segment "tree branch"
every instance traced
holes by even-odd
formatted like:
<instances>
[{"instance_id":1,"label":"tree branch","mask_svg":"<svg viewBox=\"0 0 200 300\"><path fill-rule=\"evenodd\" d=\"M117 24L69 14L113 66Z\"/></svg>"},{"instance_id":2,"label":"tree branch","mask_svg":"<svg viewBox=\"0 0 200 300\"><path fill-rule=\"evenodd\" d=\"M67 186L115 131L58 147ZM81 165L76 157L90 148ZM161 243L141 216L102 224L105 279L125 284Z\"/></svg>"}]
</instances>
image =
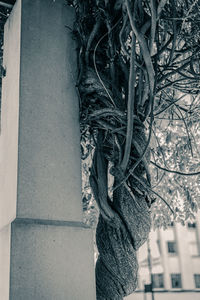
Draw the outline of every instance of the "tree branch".
<instances>
[{"instance_id":1,"label":"tree branch","mask_svg":"<svg viewBox=\"0 0 200 300\"><path fill-rule=\"evenodd\" d=\"M137 176L134 174L135 175L131 175L142 185L143 185L143 186L146 190L150 191L160 198L167 206L170 210L172 213L172 214L176 214L175 213L174 211L168 203L163 197L153 190L144 182Z\"/></svg>"},{"instance_id":2,"label":"tree branch","mask_svg":"<svg viewBox=\"0 0 200 300\"><path fill-rule=\"evenodd\" d=\"M152 57L153 53L154 41L155 37L156 27L156 13L155 0L150 0L151 14L151 31L150 46L150 54Z\"/></svg>"},{"instance_id":3,"label":"tree branch","mask_svg":"<svg viewBox=\"0 0 200 300\"><path fill-rule=\"evenodd\" d=\"M13 5L5 3L6 2L0 1L0 6L2 6L6 8L11 9L13 8Z\"/></svg>"},{"instance_id":4,"label":"tree branch","mask_svg":"<svg viewBox=\"0 0 200 300\"><path fill-rule=\"evenodd\" d=\"M150 161L153 165L162 170L168 172L176 174L183 176L195 176L200 175L200 171L191 173L186 173L178 171L168 169L160 166L152 161Z\"/></svg>"},{"instance_id":5,"label":"tree branch","mask_svg":"<svg viewBox=\"0 0 200 300\"><path fill-rule=\"evenodd\" d=\"M136 55L135 51L136 47L136 42L135 35L134 33L132 37L131 50L130 66L129 81L129 85L127 114L127 127L126 140L124 154L121 166L122 171L125 172L129 159L131 148L133 132L133 124L134 118L133 120L134 112L135 92L135 82L136 78L135 61Z\"/></svg>"},{"instance_id":6,"label":"tree branch","mask_svg":"<svg viewBox=\"0 0 200 300\"><path fill-rule=\"evenodd\" d=\"M140 33L136 27L136 25L132 15L130 7L129 2L128 0L125 0L126 7L132 29L140 45L145 63L147 69L149 80L150 92L153 96L154 86L154 80L155 82L154 76L155 74L151 58L147 44L143 34Z\"/></svg>"}]
</instances>

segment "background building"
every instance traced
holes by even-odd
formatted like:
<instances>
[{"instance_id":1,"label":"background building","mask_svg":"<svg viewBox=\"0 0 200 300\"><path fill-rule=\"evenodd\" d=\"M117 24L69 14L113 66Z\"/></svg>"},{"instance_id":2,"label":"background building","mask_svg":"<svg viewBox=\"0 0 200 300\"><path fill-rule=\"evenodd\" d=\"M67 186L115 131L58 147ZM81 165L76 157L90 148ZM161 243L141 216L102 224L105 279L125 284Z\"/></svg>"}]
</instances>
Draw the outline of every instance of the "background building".
<instances>
[{"instance_id":1,"label":"background building","mask_svg":"<svg viewBox=\"0 0 200 300\"><path fill-rule=\"evenodd\" d=\"M191 222L187 222L185 226L172 223L170 227L166 230L160 229L151 232L149 240L149 246L147 242L139 251L138 256L140 266L139 273L138 288L136 292L125 299L129 300L148 300L153 299L166 300L172 300L176 299L187 300L192 296L192 300L200 300L200 211L195 220ZM150 284L151 273L152 273L153 285L153 289L154 293L153 298L151 293L144 293L144 286Z\"/></svg>"}]
</instances>

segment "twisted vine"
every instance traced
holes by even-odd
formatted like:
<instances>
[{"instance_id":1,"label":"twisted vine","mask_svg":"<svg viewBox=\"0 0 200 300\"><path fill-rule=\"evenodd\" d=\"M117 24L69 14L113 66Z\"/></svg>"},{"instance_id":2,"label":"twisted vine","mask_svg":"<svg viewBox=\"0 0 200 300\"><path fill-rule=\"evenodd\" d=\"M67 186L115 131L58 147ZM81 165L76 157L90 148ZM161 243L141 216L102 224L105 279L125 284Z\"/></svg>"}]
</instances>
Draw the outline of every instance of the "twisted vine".
<instances>
[{"instance_id":1,"label":"twisted vine","mask_svg":"<svg viewBox=\"0 0 200 300\"><path fill-rule=\"evenodd\" d=\"M96 265L96 276L97 296L98 300L110 299L114 300L121 299L134 291L137 285L137 273L138 265L135 251L147 240L151 225L150 208L154 199L153 195L160 196L151 189L151 178L149 169L150 159L150 143L155 112L167 110L169 106L164 95L174 89L195 94L199 88L199 75L196 67L199 57L198 35L196 29L196 23L193 29L195 33L192 40L183 35L183 24L190 22L190 14L194 12L195 4L186 15L187 7L191 1L165 0L147 0L143 1L135 0L91 0L85 1L67 1L75 7L76 13L76 20L74 33L77 40L77 58L79 70L77 84L81 100L81 125L83 137L88 128L95 147L90 175L90 184L99 207L100 213L96 233L96 238L99 255ZM169 214L174 213L167 200L161 198L169 209ZM112 193L107 192L111 189Z\"/></svg>"}]
</instances>

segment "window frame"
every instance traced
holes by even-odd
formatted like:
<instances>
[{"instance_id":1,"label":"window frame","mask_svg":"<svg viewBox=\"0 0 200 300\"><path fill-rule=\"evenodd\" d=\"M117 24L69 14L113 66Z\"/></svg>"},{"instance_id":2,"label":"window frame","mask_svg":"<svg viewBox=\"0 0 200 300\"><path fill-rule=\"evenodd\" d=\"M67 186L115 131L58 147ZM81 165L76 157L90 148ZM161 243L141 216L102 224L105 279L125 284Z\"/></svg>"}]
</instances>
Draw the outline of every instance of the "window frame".
<instances>
[{"instance_id":1,"label":"window frame","mask_svg":"<svg viewBox=\"0 0 200 300\"><path fill-rule=\"evenodd\" d=\"M200 289L200 274L196 274L198 273L194 274L194 279L195 287L196 289ZM195 279L199 278L198 279L198 280Z\"/></svg>"},{"instance_id":2,"label":"window frame","mask_svg":"<svg viewBox=\"0 0 200 300\"><path fill-rule=\"evenodd\" d=\"M196 230L197 225L196 222L188 222L187 224L187 228L190 230Z\"/></svg>"},{"instance_id":3,"label":"window frame","mask_svg":"<svg viewBox=\"0 0 200 300\"><path fill-rule=\"evenodd\" d=\"M170 254L177 255L178 251L177 250L177 245L176 241L167 241L167 248L168 254ZM173 244L173 246L170 251L170 244L172 246ZM172 250L173 247L173 252Z\"/></svg>"},{"instance_id":4,"label":"window frame","mask_svg":"<svg viewBox=\"0 0 200 300\"><path fill-rule=\"evenodd\" d=\"M171 280L171 288L174 289L182 289L182 280L181 273L172 273L170 274ZM173 286L174 279L175 281L176 279L179 283L179 286ZM174 277L176 278L173 278Z\"/></svg>"},{"instance_id":5,"label":"window frame","mask_svg":"<svg viewBox=\"0 0 200 300\"><path fill-rule=\"evenodd\" d=\"M152 274L152 285L153 289L164 289L165 286L164 281L164 274L162 273L154 273L156 274ZM158 286L155 286L155 282L158 283Z\"/></svg>"}]
</instances>

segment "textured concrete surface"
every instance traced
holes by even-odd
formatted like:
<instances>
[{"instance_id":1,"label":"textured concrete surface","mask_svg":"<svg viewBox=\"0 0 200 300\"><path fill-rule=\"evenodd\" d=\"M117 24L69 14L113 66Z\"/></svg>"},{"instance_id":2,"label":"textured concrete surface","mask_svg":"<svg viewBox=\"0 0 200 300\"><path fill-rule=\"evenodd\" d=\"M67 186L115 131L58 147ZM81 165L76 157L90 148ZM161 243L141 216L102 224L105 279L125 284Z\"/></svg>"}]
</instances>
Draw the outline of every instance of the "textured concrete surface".
<instances>
[{"instance_id":1,"label":"textured concrete surface","mask_svg":"<svg viewBox=\"0 0 200 300\"><path fill-rule=\"evenodd\" d=\"M37 0L33 1L23 0L22 9L20 0L16 4L15 8L6 25L4 66L6 70L6 76L3 81L2 118L0 144L1 149L0 168L0 187L1 191L0 226L7 224L16 217L82 221L81 186L80 141L78 99L75 89L75 62L76 54L75 47L69 27L73 27L73 12L64 0ZM17 144L19 140L18 150Z\"/></svg>"},{"instance_id":2,"label":"textured concrete surface","mask_svg":"<svg viewBox=\"0 0 200 300\"><path fill-rule=\"evenodd\" d=\"M65 225L55 226L53 225L13 223L12 226L11 266L11 277L10 300L20 300L24 299L33 300L38 300L42 299L51 300L95 300L94 274L94 260L91 254L93 247L92 233L90 229L78 227L73 227Z\"/></svg>"},{"instance_id":3,"label":"textured concrete surface","mask_svg":"<svg viewBox=\"0 0 200 300\"><path fill-rule=\"evenodd\" d=\"M21 53L19 128L18 180L17 215L19 217L80 221L82 217L81 195L80 146L78 100L75 89L74 75L76 54L71 33L68 27L73 27L73 10L62 0L37 0L33 1L23 0L22 12Z\"/></svg>"},{"instance_id":4,"label":"textured concrete surface","mask_svg":"<svg viewBox=\"0 0 200 300\"><path fill-rule=\"evenodd\" d=\"M10 238L11 226L9 225L0 230L0 299L3 300L8 300L9 298L9 291L10 263Z\"/></svg>"},{"instance_id":5,"label":"textured concrete surface","mask_svg":"<svg viewBox=\"0 0 200 300\"><path fill-rule=\"evenodd\" d=\"M6 71L6 75L2 80L2 96L1 119L0 149L0 229L11 222L16 217L17 185L17 167L18 145L18 122L19 114L18 116L19 104L19 92L20 54L20 17L19 19L20 11L20 1L18 4L12 11L12 15L8 20L5 27L4 38L4 51L3 64Z\"/></svg>"}]
</instances>

